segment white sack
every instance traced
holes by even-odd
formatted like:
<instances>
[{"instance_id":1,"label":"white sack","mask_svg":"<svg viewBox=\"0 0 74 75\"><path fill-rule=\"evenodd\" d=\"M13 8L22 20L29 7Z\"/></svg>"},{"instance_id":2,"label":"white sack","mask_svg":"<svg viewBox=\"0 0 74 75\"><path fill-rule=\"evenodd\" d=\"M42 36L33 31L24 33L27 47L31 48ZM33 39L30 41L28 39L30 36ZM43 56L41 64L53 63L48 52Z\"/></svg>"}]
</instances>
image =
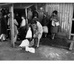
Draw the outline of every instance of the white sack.
<instances>
[{"instance_id":1,"label":"white sack","mask_svg":"<svg viewBox=\"0 0 74 75\"><path fill-rule=\"evenodd\" d=\"M35 48L31 47L26 46L28 47L24 48L27 50L25 51L28 51L32 53L35 53Z\"/></svg>"},{"instance_id":2,"label":"white sack","mask_svg":"<svg viewBox=\"0 0 74 75\"><path fill-rule=\"evenodd\" d=\"M26 37L27 38L32 38L32 32L30 26L27 32Z\"/></svg>"},{"instance_id":3,"label":"white sack","mask_svg":"<svg viewBox=\"0 0 74 75\"><path fill-rule=\"evenodd\" d=\"M43 31L44 33L48 33L48 27L47 26L43 26Z\"/></svg>"},{"instance_id":4,"label":"white sack","mask_svg":"<svg viewBox=\"0 0 74 75\"><path fill-rule=\"evenodd\" d=\"M56 26L59 26L60 25L59 22L56 22Z\"/></svg>"},{"instance_id":5,"label":"white sack","mask_svg":"<svg viewBox=\"0 0 74 75\"><path fill-rule=\"evenodd\" d=\"M25 40L23 40L19 46L20 47L24 47L29 46L29 42L26 38Z\"/></svg>"}]
</instances>

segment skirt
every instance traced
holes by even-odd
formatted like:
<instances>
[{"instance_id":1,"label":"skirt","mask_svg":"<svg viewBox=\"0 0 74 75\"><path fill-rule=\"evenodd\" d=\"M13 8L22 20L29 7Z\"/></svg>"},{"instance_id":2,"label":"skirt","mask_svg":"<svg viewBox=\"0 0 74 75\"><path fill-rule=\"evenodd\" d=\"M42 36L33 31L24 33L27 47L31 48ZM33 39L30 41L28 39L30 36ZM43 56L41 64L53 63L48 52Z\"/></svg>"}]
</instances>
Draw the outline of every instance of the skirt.
<instances>
[{"instance_id":1,"label":"skirt","mask_svg":"<svg viewBox=\"0 0 74 75\"><path fill-rule=\"evenodd\" d=\"M58 26L52 26L51 29L51 34L56 34L58 31Z\"/></svg>"}]
</instances>

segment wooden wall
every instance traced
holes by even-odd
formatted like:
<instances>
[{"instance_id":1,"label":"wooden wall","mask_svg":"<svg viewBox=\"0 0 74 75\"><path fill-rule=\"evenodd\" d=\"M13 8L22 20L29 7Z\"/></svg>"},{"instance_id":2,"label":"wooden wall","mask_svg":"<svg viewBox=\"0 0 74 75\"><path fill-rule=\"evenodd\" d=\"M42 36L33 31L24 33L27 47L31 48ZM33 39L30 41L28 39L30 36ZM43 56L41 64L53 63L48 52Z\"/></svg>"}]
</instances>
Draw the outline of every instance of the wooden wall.
<instances>
[{"instance_id":1,"label":"wooden wall","mask_svg":"<svg viewBox=\"0 0 74 75\"><path fill-rule=\"evenodd\" d=\"M54 3L56 4L52 3L50 4L46 4L46 13L47 11L50 16L53 10L57 10L58 11L58 15L60 20L61 32L65 32L66 34L70 34L72 22L73 10L73 4L63 3L58 3L60 4Z\"/></svg>"}]
</instances>

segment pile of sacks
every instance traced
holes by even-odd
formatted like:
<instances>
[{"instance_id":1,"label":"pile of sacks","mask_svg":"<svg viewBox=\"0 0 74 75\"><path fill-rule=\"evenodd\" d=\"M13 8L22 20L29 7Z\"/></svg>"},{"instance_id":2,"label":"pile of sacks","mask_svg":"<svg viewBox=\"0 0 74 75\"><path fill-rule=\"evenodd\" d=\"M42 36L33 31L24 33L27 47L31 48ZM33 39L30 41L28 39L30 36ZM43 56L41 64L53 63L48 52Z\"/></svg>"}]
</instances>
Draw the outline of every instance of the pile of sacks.
<instances>
[{"instance_id":1,"label":"pile of sacks","mask_svg":"<svg viewBox=\"0 0 74 75\"><path fill-rule=\"evenodd\" d=\"M35 53L35 48L31 47L30 44L29 40L28 39L24 39L26 40L23 40L19 46L19 47L24 48L25 48L25 51L28 51L32 53Z\"/></svg>"}]
</instances>

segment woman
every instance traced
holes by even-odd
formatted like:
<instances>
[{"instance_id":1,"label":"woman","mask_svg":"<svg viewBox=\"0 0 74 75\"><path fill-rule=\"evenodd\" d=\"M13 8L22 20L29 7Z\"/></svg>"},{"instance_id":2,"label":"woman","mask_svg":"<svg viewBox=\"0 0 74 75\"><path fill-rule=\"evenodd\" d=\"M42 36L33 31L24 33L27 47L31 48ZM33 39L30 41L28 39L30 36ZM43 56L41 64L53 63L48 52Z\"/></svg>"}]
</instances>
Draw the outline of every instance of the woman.
<instances>
[{"instance_id":1,"label":"woman","mask_svg":"<svg viewBox=\"0 0 74 75\"><path fill-rule=\"evenodd\" d=\"M40 22L39 21L35 21L35 19L32 24L33 34L34 41L34 45L35 47L39 47L40 40L42 36L43 30L43 28Z\"/></svg>"},{"instance_id":2,"label":"woman","mask_svg":"<svg viewBox=\"0 0 74 75\"><path fill-rule=\"evenodd\" d=\"M22 20L19 31L21 41L22 40L24 40L26 35L27 30L25 29L27 29L26 26L26 21L24 16L22 14L21 18Z\"/></svg>"},{"instance_id":3,"label":"woman","mask_svg":"<svg viewBox=\"0 0 74 75\"><path fill-rule=\"evenodd\" d=\"M15 18L14 16L14 43L17 41L18 29L17 30L18 23L16 19Z\"/></svg>"},{"instance_id":4,"label":"woman","mask_svg":"<svg viewBox=\"0 0 74 75\"><path fill-rule=\"evenodd\" d=\"M52 13L52 15L50 19L51 21L51 30L52 38L53 40L58 31L58 27L60 24L59 25L58 13L55 9Z\"/></svg>"},{"instance_id":5,"label":"woman","mask_svg":"<svg viewBox=\"0 0 74 75\"><path fill-rule=\"evenodd\" d=\"M14 26L14 43L16 43L17 39L18 31L17 26L18 28L18 23L15 17L15 14L14 16L14 20L13 18ZM11 21L10 23L10 18L8 20L8 24L10 30L10 25ZM10 34L9 33L9 35L10 35Z\"/></svg>"},{"instance_id":6,"label":"woman","mask_svg":"<svg viewBox=\"0 0 74 75\"><path fill-rule=\"evenodd\" d=\"M44 37L47 37L48 31L48 22L49 22L46 14L44 13L42 21L43 30L44 34Z\"/></svg>"}]
</instances>

